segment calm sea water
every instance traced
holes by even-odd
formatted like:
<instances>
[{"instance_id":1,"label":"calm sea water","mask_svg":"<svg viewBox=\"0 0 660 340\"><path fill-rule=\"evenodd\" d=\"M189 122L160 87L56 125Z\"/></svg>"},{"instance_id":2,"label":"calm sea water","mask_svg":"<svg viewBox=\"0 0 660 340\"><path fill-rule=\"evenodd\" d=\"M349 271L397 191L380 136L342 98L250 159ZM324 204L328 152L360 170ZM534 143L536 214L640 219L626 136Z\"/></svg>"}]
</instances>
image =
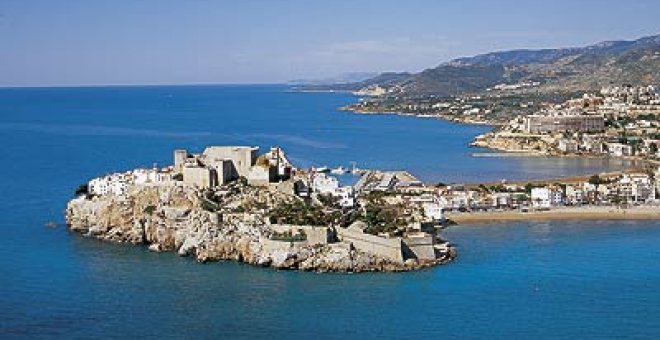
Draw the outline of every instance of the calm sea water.
<instances>
[{"instance_id":1,"label":"calm sea water","mask_svg":"<svg viewBox=\"0 0 660 340\"><path fill-rule=\"evenodd\" d=\"M110 171L171 162L171 150L177 146L197 150L209 144L281 145L299 165L339 165L358 160L358 166L410 170L426 181L463 181L516 179L587 173L626 166L620 162L541 158L474 158L467 142L488 128L393 116L358 116L334 110L355 99L348 94L290 93L283 87L152 87L13 89L0 89L0 131L3 165L0 169L0 338L25 337L66 338L186 337L279 338L511 337L524 338L656 338L660 333L660 225L656 222L597 222L527 223L456 227L446 230L446 237L458 245L460 256L454 264L414 273L349 275L282 272L229 262L203 265L174 255L149 253L145 248L104 243L70 234L61 226L52 230L43 226L48 221L62 222L63 208L77 184Z\"/></svg>"}]
</instances>

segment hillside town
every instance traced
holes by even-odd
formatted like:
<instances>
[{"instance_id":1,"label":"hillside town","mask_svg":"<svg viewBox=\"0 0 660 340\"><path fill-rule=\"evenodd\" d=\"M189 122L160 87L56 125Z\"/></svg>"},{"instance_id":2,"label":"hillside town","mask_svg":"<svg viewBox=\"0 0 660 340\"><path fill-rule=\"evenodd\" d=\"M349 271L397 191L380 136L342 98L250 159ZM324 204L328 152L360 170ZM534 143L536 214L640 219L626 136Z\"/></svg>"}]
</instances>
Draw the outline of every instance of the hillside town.
<instances>
[{"instance_id":1,"label":"hillside town","mask_svg":"<svg viewBox=\"0 0 660 340\"><path fill-rule=\"evenodd\" d=\"M396 93L396 86L386 91L377 86L366 88L352 93L360 97L357 102L343 107L341 109L361 114L380 114L384 113L425 118L433 118L462 123L498 126L507 124L513 117L530 115L556 103L568 100L581 93L572 91L536 92L532 91L540 84L537 82L523 82L511 84L500 84L488 89L474 93L466 93L449 96L430 94L422 96L403 96Z\"/></svg>"},{"instance_id":2,"label":"hillside town","mask_svg":"<svg viewBox=\"0 0 660 340\"><path fill-rule=\"evenodd\" d=\"M563 103L542 110L534 114L514 118L506 125L490 133L476 137L472 145L513 152L527 152L551 155L575 155L625 157L656 161L660 158L660 90L653 86L603 87L598 94L584 94L581 98L569 100Z\"/></svg>"},{"instance_id":3,"label":"hillside town","mask_svg":"<svg viewBox=\"0 0 660 340\"><path fill-rule=\"evenodd\" d=\"M481 91L444 96L437 94L430 94L422 96L403 96L396 93L396 86L385 91L377 85L353 92L360 97L358 102L346 106L341 109L363 114L379 114L386 113L427 118L435 118L462 123L498 126L507 126L515 118L538 114L540 115L551 114L555 111L560 111L567 106L580 104L585 97L595 99L592 103L600 106L599 113L605 115L628 112L644 116L657 110L657 101L659 89L657 85L648 86L636 85L605 86L598 91L566 90L559 88L552 91L536 91L541 82L522 82L514 83L502 83Z\"/></svg>"}]
</instances>

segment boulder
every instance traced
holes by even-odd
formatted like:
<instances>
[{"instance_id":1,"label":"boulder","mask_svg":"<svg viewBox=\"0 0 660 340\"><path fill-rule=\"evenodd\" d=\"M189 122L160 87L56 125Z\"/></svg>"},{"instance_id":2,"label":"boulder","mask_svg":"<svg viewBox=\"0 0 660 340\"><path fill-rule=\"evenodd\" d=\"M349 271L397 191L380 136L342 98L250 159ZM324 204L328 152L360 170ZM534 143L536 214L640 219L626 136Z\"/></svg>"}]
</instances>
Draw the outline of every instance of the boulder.
<instances>
[{"instance_id":1,"label":"boulder","mask_svg":"<svg viewBox=\"0 0 660 340\"><path fill-rule=\"evenodd\" d=\"M161 245L157 243L152 243L154 244L149 245L148 250L155 252L162 252L164 250L162 246Z\"/></svg>"},{"instance_id":2,"label":"boulder","mask_svg":"<svg viewBox=\"0 0 660 340\"><path fill-rule=\"evenodd\" d=\"M183 256L190 256L199 245L199 240L195 238L191 237L190 237L186 239L178 250L178 255Z\"/></svg>"}]
</instances>

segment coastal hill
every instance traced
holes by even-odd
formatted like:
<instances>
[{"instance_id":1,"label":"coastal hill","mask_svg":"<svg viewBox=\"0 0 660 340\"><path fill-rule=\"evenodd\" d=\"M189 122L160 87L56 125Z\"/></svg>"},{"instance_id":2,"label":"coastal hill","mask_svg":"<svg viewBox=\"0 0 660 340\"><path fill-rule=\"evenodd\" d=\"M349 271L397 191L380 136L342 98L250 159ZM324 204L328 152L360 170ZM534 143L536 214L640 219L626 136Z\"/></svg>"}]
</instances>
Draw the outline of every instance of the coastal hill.
<instances>
[{"instance_id":1,"label":"coastal hill","mask_svg":"<svg viewBox=\"0 0 660 340\"><path fill-rule=\"evenodd\" d=\"M355 91L372 86L378 86L391 87L400 83L410 78L413 74L406 72L384 72L377 75L359 81L349 82L320 83L318 82L314 83L308 82L303 84L299 83L297 84L299 89L310 91L326 91L330 90L337 91Z\"/></svg>"},{"instance_id":2,"label":"coastal hill","mask_svg":"<svg viewBox=\"0 0 660 340\"><path fill-rule=\"evenodd\" d=\"M469 57L455 59L418 73L384 73L373 78L349 84L341 84L325 89L346 90L358 90L370 86L379 86L394 94L412 97L432 95L439 96L449 96L483 91L498 84L513 84L523 82L540 82L534 91L549 92L559 89L572 91L595 89L611 84L631 83L636 84L652 84L660 82L660 34L631 41L607 41L584 47L531 50L515 50L495 52Z\"/></svg>"},{"instance_id":3,"label":"coastal hill","mask_svg":"<svg viewBox=\"0 0 660 340\"><path fill-rule=\"evenodd\" d=\"M373 78L380 74L377 72L349 72L334 77L320 78L312 78L294 79L287 82L289 84L295 86L305 86L324 85L352 83L356 83Z\"/></svg>"}]
</instances>

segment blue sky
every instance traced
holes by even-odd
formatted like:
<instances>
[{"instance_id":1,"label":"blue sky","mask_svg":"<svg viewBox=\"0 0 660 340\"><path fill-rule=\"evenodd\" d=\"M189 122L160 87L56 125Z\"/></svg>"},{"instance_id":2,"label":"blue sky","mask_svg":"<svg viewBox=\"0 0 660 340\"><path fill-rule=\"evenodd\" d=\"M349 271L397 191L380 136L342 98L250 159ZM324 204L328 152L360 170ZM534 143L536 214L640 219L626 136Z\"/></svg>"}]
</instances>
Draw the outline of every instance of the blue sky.
<instances>
[{"instance_id":1,"label":"blue sky","mask_svg":"<svg viewBox=\"0 0 660 340\"><path fill-rule=\"evenodd\" d=\"M349 72L416 71L433 66L452 58L503 49L578 46L605 40L628 39L660 33L660 0L621 1L567 0L540 1L452 0L359 1L249 0L232 1L212 0L1 0L0 8L0 86L202 83L250 83L279 82L300 78L321 78Z\"/></svg>"}]
</instances>

